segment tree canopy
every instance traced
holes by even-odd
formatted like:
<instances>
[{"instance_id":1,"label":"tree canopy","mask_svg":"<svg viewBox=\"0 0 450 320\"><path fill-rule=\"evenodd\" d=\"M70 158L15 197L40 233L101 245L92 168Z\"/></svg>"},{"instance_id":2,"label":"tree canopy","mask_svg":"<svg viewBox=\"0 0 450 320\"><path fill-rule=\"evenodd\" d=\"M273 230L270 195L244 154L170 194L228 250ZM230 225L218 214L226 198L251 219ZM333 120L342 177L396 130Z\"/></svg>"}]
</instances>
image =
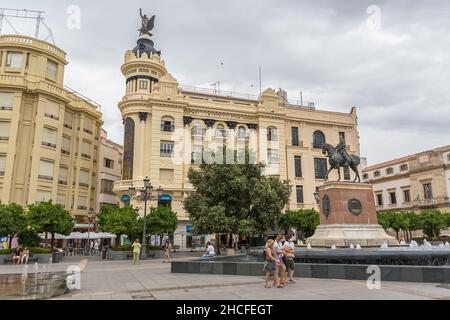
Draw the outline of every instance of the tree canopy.
<instances>
[{"instance_id":1,"label":"tree canopy","mask_svg":"<svg viewBox=\"0 0 450 320\"><path fill-rule=\"evenodd\" d=\"M287 211L280 216L279 224L283 229L294 228L300 233L300 238L304 239L312 236L320 222L320 216L318 212L312 209L302 209L294 211Z\"/></svg>"},{"instance_id":2,"label":"tree canopy","mask_svg":"<svg viewBox=\"0 0 450 320\"><path fill-rule=\"evenodd\" d=\"M5 205L0 203L0 235L6 235L9 239L9 248L11 248L12 239L17 235L23 232L27 229L27 219L23 209L21 205L14 203Z\"/></svg>"},{"instance_id":3,"label":"tree canopy","mask_svg":"<svg viewBox=\"0 0 450 320\"><path fill-rule=\"evenodd\" d=\"M138 222L137 218L138 216L137 212L130 206L126 206L122 208L119 208L112 205L106 204L101 207L98 217L100 226L102 231L111 233L116 234L117 238L115 245L118 246L120 242L121 235L130 233L131 234L135 234L135 229Z\"/></svg>"},{"instance_id":4,"label":"tree canopy","mask_svg":"<svg viewBox=\"0 0 450 320\"><path fill-rule=\"evenodd\" d=\"M422 210L419 216L419 220L421 228L422 228L424 233L429 237L433 238L437 238L440 234L440 230L446 227L445 215L440 212L441 211L430 209Z\"/></svg>"},{"instance_id":5,"label":"tree canopy","mask_svg":"<svg viewBox=\"0 0 450 320\"><path fill-rule=\"evenodd\" d=\"M264 164L260 163L254 164L244 163L246 164L201 164L199 170L189 168L188 177L195 190L184 200L184 208L188 213L193 225L193 231L198 234L219 233L234 233L246 235L261 234L276 228L282 210L290 198L291 187L288 181L280 181L277 177L263 175Z\"/></svg>"},{"instance_id":6,"label":"tree canopy","mask_svg":"<svg viewBox=\"0 0 450 320\"><path fill-rule=\"evenodd\" d=\"M69 212L65 210L60 204L54 204L50 201L46 202L41 202L37 204L32 204L28 206L29 211L27 215L30 226L37 232L51 233L51 246L53 247L55 233L59 233L63 235L67 235L73 230L74 224L72 217Z\"/></svg>"}]
</instances>

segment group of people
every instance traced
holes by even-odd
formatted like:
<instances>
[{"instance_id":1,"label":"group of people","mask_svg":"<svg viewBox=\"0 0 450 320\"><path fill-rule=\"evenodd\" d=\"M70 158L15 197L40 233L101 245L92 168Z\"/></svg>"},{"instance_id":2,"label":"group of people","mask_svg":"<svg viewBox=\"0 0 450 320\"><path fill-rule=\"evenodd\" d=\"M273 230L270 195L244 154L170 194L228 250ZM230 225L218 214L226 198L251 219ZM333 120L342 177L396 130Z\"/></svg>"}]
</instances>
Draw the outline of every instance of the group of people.
<instances>
[{"instance_id":1,"label":"group of people","mask_svg":"<svg viewBox=\"0 0 450 320\"><path fill-rule=\"evenodd\" d=\"M28 248L26 246L22 251L22 248L18 246L18 247L15 248L12 258L13 264L26 264L28 263L29 255L30 253Z\"/></svg>"},{"instance_id":2,"label":"group of people","mask_svg":"<svg viewBox=\"0 0 450 320\"><path fill-rule=\"evenodd\" d=\"M267 240L264 251L265 265L264 263L265 283L265 288L270 288L269 279L272 274L273 276L273 286L277 288L282 288L288 284L288 276L290 283L295 283L293 277L295 266L294 262L295 248L294 240L293 236L279 234L275 240L271 239Z\"/></svg>"}]
</instances>

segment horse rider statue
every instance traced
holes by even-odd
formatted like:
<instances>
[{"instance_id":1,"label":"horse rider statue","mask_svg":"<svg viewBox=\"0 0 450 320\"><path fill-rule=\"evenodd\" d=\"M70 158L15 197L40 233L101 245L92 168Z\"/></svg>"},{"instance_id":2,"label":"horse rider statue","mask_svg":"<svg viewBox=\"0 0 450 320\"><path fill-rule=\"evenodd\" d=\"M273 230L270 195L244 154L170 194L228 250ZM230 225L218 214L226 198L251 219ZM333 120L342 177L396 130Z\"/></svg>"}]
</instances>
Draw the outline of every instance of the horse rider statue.
<instances>
[{"instance_id":1,"label":"horse rider statue","mask_svg":"<svg viewBox=\"0 0 450 320\"><path fill-rule=\"evenodd\" d=\"M339 143L337 144L335 149L342 155L345 161L343 165L346 168L348 168L350 162L352 161L347 151L346 144L344 139L341 135L339 138Z\"/></svg>"},{"instance_id":2,"label":"horse rider statue","mask_svg":"<svg viewBox=\"0 0 450 320\"><path fill-rule=\"evenodd\" d=\"M325 180L328 180L329 173L335 168L338 172L338 182L341 178L340 168L342 167L347 169L350 167L355 174L355 178L352 182L356 182L357 178L359 183L361 181L358 169L358 165L360 164L360 159L358 155L354 154L349 154L346 149L346 145L344 139L340 136L340 140L336 147L329 144L324 144L322 147L322 153L328 157L329 161L330 167L325 177Z\"/></svg>"}]
</instances>

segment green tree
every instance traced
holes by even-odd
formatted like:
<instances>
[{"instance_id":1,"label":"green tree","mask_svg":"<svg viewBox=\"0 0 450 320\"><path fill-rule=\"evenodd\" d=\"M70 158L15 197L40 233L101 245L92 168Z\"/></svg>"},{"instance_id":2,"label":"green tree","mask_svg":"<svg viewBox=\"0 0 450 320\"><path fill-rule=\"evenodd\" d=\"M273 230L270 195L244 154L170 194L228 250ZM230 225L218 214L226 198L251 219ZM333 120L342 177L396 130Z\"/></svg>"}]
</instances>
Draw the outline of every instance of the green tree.
<instances>
[{"instance_id":1,"label":"green tree","mask_svg":"<svg viewBox=\"0 0 450 320\"><path fill-rule=\"evenodd\" d=\"M283 208L289 200L291 187L288 181L282 181L275 177L268 176L263 174L264 164L260 163L254 164L248 163L249 154L248 150L245 155L245 164L201 164L199 170L189 169L188 177L196 192L191 193L184 201L184 208L188 212L195 233L200 234L216 233L216 242L220 248L219 235L221 233L229 233L250 235L251 234L263 234L276 227Z\"/></svg>"},{"instance_id":2,"label":"green tree","mask_svg":"<svg viewBox=\"0 0 450 320\"><path fill-rule=\"evenodd\" d=\"M447 228L450 228L450 212L444 212L446 213L442 213L444 217L445 224Z\"/></svg>"},{"instance_id":3,"label":"green tree","mask_svg":"<svg viewBox=\"0 0 450 320\"><path fill-rule=\"evenodd\" d=\"M320 223L320 216L318 212L312 209L301 209L294 211L287 211L283 214L280 217L279 225L285 229L291 228L295 228L297 232L297 237L300 232L300 238L303 240L313 235L317 227Z\"/></svg>"},{"instance_id":4,"label":"green tree","mask_svg":"<svg viewBox=\"0 0 450 320\"><path fill-rule=\"evenodd\" d=\"M177 218L176 213L172 211L169 207L162 207L162 206L153 209L147 217L147 221L148 231L149 234L158 235L160 236L160 245L162 240L162 236L164 233L168 234L172 234L176 230L177 224Z\"/></svg>"},{"instance_id":5,"label":"green tree","mask_svg":"<svg viewBox=\"0 0 450 320\"><path fill-rule=\"evenodd\" d=\"M392 212L391 214L391 218L390 223L391 223L390 227L396 232L396 236L397 240L401 240L399 238L399 231L402 230L407 230L409 223L407 216L402 212Z\"/></svg>"},{"instance_id":6,"label":"green tree","mask_svg":"<svg viewBox=\"0 0 450 320\"><path fill-rule=\"evenodd\" d=\"M390 212L386 212L378 211L377 214L377 218L378 222L383 228L383 229L387 231L391 226L392 224L392 215Z\"/></svg>"},{"instance_id":7,"label":"green tree","mask_svg":"<svg viewBox=\"0 0 450 320\"><path fill-rule=\"evenodd\" d=\"M137 220L138 215L134 209L130 206L126 206L122 208L110 205L103 205L100 210L98 217L101 230L107 232L111 233L116 234L116 239L115 244L116 248L120 243L120 239L123 234L133 234L135 231Z\"/></svg>"},{"instance_id":8,"label":"green tree","mask_svg":"<svg viewBox=\"0 0 450 320\"><path fill-rule=\"evenodd\" d=\"M5 205L0 203L0 235L6 235L9 239L9 248L11 248L12 240L14 237L25 230L27 226L27 221L26 216L23 209L21 205L14 203Z\"/></svg>"},{"instance_id":9,"label":"green tree","mask_svg":"<svg viewBox=\"0 0 450 320\"><path fill-rule=\"evenodd\" d=\"M408 221L408 230L407 228L408 234L408 241L411 241L412 239L412 231L415 231L421 229L419 218L419 215L412 211L410 211L405 213L406 216Z\"/></svg>"},{"instance_id":10,"label":"green tree","mask_svg":"<svg viewBox=\"0 0 450 320\"><path fill-rule=\"evenodd\" d=\"M69 212L65 210L60 204L54 204L50 201L46 202L41 202L38 204L32 204L28 206L29 210L27 216L30 226L37 232L51 233L51 246L53 249L55 232L64 235L69 234L73 229L74 225L72 217Z\"/></svg>"},{"instance_id":11,"label":"green tree","mask_svg":"<svg viewBox=\"0 0 450 320\"><path fill-rule=\"evenodd\" d=\"M436 240L440 233L440 230L446 227L445 218L443 214L439 210L428 209L426 210L422 210L420 214L419 219L420 225L424 233L429 237Z\"/></svg>"},{"instance_id":12,"label":"green tree","mask_svg":"<svg viewBox=\"0 0 450 320\"><path fill-rule=\"evenodd\" d=\"M19 242L21 246L34 247L38 247L40 243L40 238L37 232L31 228L23 230L18 233Z\"/></svg>"}]
</instances>

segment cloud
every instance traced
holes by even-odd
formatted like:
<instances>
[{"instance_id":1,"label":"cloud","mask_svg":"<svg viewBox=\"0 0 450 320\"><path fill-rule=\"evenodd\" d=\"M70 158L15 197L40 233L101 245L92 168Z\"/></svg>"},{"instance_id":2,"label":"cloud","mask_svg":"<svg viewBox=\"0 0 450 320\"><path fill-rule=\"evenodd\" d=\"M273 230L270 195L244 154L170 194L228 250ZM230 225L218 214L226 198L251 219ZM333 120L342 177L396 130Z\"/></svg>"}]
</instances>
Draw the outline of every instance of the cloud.
<instances>
[{"instance_id":1,"label":"cloud","mask_svg":"<svg viewBox=\"0 0 450 320\"><path fill-rule=\"evenodd\" d=\"M446 130L450 116L450 53L450 36L448 18L450 2L437 0L430 3L419 1L324 1L278 1L275 7L272 1L236 1L202 0L192 1L170 0L140 1L132 0L112 6L109 1L48 1L40 0L38 8L35 1L20 1L20 7L46 10L46 22L52 29L58 46L67 51L69 63L66 72L67 84L102 104L106 129L113 140L122 142L122 120L117 105L126 88L120 69L125 51L135 45L139 23L138 10L141 6L148 14L156 14L156 25L154 31L155 46L161 50L168 69L180 83L190 85L211 84L220 79L221 89L255 94L259 93L258 66L262 66L263 87L283 88L288 91L289 98L295 101L302 90L304 101L315 101L317 108L345 112L355 105L358 109L361 154L367 157L370 164L448 144L450 140L450 130ZM66 26L66 7L72 3L81 7L81 30L68 30ZM380 7L380 29L374 30L367 27L367 7L374 4ZM6 0L5 7L17 7L17 1Z\"/></svg>"}]
</instances>

